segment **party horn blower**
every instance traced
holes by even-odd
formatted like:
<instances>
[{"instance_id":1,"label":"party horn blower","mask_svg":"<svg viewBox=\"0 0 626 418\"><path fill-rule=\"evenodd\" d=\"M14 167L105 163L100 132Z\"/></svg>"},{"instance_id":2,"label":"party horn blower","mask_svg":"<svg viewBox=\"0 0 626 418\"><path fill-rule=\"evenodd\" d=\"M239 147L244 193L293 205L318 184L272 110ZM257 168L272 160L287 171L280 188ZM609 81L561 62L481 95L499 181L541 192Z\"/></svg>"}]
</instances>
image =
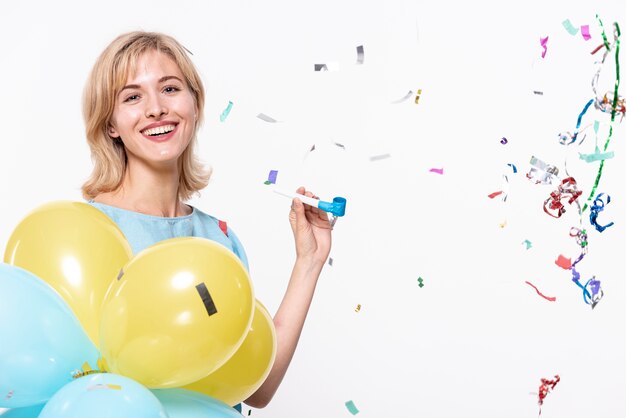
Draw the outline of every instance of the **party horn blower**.
<instances>
[{"instance_id":1,"label":"party horn blower","mask_svg":"<svg viewBox=\"0 0 626 418\"><path fill-rule=\"evenodd\" d=\"M311 206L316 207L326 212L330 213L336 217L340 217L345 215L346 199L342 197L335 197L332 202L323 201L297 193L291 193L283 191L277 189L273 189L275 193L279 194L292 199L297 198L301 200L305 204Z\"/></svg>"}]
</instances>

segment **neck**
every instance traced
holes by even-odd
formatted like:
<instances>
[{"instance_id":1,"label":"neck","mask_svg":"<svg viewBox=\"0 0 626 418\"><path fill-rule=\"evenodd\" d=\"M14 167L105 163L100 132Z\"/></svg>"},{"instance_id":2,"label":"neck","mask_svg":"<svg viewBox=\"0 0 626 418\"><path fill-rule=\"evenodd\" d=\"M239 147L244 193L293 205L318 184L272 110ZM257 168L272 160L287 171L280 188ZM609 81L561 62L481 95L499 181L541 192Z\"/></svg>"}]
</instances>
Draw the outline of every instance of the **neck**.
<instances>
[{"instance_id":1,"label":"neck","mask_svg":"<svg viewBox=\"0 0 626 418\"><path fill-rule=\"evenodd\" d=\"M176 217L190 214L190 208L179 200L178 194L180 173L179 167L175 164L167 169L157 169L145 165L135 160L133 164L128 164L122 184L119 189L100 200L106 200L121 208L153 216L168 217Z\"/></svg>"}]
</instances>

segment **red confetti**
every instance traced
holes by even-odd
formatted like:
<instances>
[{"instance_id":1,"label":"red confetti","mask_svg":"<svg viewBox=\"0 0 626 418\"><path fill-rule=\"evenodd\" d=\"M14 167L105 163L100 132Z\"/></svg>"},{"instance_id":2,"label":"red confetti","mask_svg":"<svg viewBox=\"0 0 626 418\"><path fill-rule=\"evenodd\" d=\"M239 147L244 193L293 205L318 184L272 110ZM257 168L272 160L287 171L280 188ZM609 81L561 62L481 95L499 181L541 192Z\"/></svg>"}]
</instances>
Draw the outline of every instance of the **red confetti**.
<instances>
[{"instance_id":1,"label":"red confetti","mask_svg":"<svg viewBox=\"0 0 626 418\"><path fill-rule=\"evenodd\" d=\"M561 181L563 182L558 186L558 190L551 192L549 198L544 201L544 212L555 218L560 218L566 211L564 206L561 202L561 200L567 198L566 194L570 196L566 203L571 204L583 193L577 189L577 183L573 177L569 177Z\"/></svg>"},{"instance_id":2,"label":"red confetti","mask_svg":"<svg viewBox=\"0 0 626 418\"><path fill-rule=\"evenodd\" d=\"M555 262L556 265L566 270L570 269L572 265L571 260L571 258L567 258L560 254Z\"/></svg>"},{"instance_id":3,"label":"red confetti","mask_svg":"<svg viewBox=\"0 0 626 418\"><path fill-rule=\"evenodd\" d=\"M550 297L546 296L539 291L538 288L531 283L527 281L524 283L526 283L535 289L538 295L549 301L553 301L552 302L556 301L556 297Z\"/></svg>"},{"instance_id":4,"label":"red confetti","mask_svg":"<svg viewBox=\"0 0 626 418\"><path fill-rule=\"evenodd\" d=\"M488 197L492 199L499 195L503 193L503 191L496 191L498 192L494 192L488 195Z\"/></svg>"},{"instance_id":5,"label":"red confetti","mask_svg":"<svg viewBox=\"0 0 626 418\"><path fill-rule=\"evenodd\" d=\"M538 403L540 407L539 411L539 415L541 415L541 407L545 398L550 391L553 390L556 385L560 380L560 376L555 374L555 379L551 380L543 378L541 378L541 384L539 388L538 398Z\"/></svg>"},{"instance_id":6,"label":"red confetti","mask_svg":"<svg viewBox=\"0 0 626 418\"><path fill-rule=\"evenodd\" d=\"M227 225L228 224L224 221L219 220L219 227L226 236L228 237Z\"/></svg>"}]
</instances>

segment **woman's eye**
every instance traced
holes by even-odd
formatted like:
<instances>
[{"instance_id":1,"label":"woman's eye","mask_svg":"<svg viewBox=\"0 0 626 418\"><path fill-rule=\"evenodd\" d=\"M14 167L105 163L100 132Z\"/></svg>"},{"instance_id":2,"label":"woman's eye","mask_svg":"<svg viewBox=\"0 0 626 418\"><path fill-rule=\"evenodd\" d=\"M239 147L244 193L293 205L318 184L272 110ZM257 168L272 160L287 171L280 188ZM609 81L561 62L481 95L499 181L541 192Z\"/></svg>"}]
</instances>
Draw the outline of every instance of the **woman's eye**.
<instances>
[{"instance_id":1,"label":"woman's eye","mask_svg":"<svg viewBox=\"0 0 626 418\"><path fill-rule=\"evenodd\" d=\"M129 96L123 101L125 102L129 102L137 100L139 97L139 95L135 94Z\"/></svg>"},{"instance_id":2,"label":"woman's eye","mask_svg":"<svg viewBox=\"0 0 626 418\"><path fill-rule=\"evenodd\" d=\"M168 86L164 88L164 92L169 93L171 93L175 92L180 91L180 88L179 88L175 86Z\"/></svg>"}]
</instances>

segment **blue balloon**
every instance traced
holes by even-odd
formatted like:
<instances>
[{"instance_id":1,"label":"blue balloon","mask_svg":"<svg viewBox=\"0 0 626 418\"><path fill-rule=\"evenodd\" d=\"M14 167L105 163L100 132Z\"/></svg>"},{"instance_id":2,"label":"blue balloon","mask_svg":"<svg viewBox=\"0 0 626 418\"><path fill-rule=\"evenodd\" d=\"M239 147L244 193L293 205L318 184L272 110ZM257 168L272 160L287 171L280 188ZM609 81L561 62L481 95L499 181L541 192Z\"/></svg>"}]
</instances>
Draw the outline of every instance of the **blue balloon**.
<instances>
[{"instance_id":1,"label":"blue balloon","mask_svg":"<svg viewBox=\"0 0 626 418\"><path fill-rule=\"evenodd\" d=\"M2 341L0 345L0 407L13 408L43 404L62 387L73 380L73 375L87 363L94 369L97 365L99 353L86 334L76 317L63 299L53 288L33 274L16 266L0 263L0 334Z\"/></svg>"},{"instance_id":2,"label":"blue balloon","mask_svg":"<svg viewBox=\"0 0 626 418\"><path fill-rule=\"evenodd\" d=\"M161 402L168 414L170 418L242 418L242 415L232 407L221 401L201 393L180 388L174 388L170 389L153 389L152 391Z\"/></svg>"},{"instance_id":3,"label":"blue balloon","mask_svg":"<svg viewBox=\"0 0 626 418\"><path fill-rule=\"evenodd\" d=\"M48 402L39 416L41 418L168 418L168 414L155 395L148 389L139 383L129 378L115 374L107 373L99 373L81 377L63 387Z\"/></svg>"},{"instance_id":4,"label":"blue balloon","mask_svg":"<svg viewBox=\"0 0 626 418\"><path fill-rule=\"evenodd\" d=\"M39 417L39 415L44 406L43 404L41 405L31 406L27 407L12 409L0 414L0 418L35 418Z\"/></svg>"}]
</instances>

